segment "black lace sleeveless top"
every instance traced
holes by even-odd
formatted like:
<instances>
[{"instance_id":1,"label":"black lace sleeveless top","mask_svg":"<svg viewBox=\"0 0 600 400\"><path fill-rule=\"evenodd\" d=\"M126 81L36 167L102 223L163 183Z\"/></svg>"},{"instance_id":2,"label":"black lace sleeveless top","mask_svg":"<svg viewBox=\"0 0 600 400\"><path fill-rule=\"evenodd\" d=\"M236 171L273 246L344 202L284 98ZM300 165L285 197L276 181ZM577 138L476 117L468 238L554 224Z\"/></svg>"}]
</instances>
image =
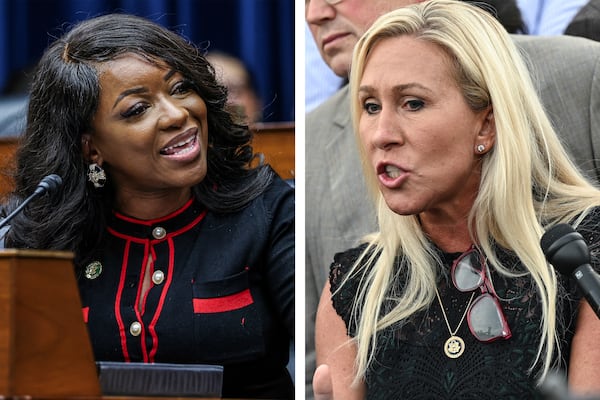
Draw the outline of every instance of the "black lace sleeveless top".
<instances>
[{"instance_id":1,"label":"black lace sleeveless top","mask_svg":"<svg viewBox=\"0 0 600 400\"><path fill-rule=\"evenodd\" d=\"M505 278L490 267L492 281L512 333L511 339L483 343L473 337L465 319L457 333L465 342L465 351L458 359L447 358L442 347L450 335L437 298L428 309L379 333L375 358L366 373L367 399L389 400L394 399L529 399L542 398L536 379L537 367L530 371L537 352L540 336L541 304L536 294L535 284L529 277ZM351 278L336 292L354 263L367 245L364 245L336 255L330 271L330 278L334 308L345 321L350 336L355 336L356 328L350 317L353 298L358 288L358 281ZM557 300L559 309L561 348L561 365L567 367L578 307L581 295L573 278L558 274L560 295ZM438 279L438 289L450 327L456 330L473 292L463 293L455 288L448 273ZM583 235L591 250L593 269L599 271L598 249L600 240L600 211L595 210L577 230ZM513 253L497 248L498 260L515 271L523 271L522 265ZM453 261L460 255L440 252L440 257L444 262L444 270L449 272ZM385 304L384 309L390 310L394 304ZM402 285L401 278L397 283L398 289Z\"/></svg>"}]
</instances>

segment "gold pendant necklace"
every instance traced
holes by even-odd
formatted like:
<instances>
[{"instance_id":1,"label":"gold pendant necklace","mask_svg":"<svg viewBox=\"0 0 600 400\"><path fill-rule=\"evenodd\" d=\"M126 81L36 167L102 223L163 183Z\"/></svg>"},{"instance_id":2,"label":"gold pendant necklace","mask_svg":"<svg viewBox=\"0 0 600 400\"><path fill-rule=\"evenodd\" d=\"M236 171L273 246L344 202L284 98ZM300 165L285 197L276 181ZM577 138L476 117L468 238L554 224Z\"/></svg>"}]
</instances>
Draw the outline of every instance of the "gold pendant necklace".
<instances>
[{"instance_id":1,"label":"gold pendant necklace","mask_svg":"<svg viewBox=\"0 0 600 400\"><path fill-rule=\"evenodd\" d=\"M473 292L468 303L460 321L458 325L454 331L452 331L441 300L439 293L436 286L436 295L445 321L449 332L450 336L446 341L444 345L444 352L448 358L456 358L460 357L463 353L465 349L465 345L464 340L460 337L456 335L462 324L465 318L470 306L474 296L475 292Z\"/></svg>"}]
</instances>

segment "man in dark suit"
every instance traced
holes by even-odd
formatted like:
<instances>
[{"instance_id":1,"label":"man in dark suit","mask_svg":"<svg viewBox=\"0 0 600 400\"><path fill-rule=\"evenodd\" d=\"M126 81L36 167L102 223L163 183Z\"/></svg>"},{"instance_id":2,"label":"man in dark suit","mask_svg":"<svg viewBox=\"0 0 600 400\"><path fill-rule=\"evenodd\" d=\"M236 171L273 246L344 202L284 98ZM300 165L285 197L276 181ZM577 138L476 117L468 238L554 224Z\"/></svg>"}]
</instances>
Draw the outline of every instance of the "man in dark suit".
<instances>
[{"instance_id":1,"label":"man in dark suit","mask_svg":"<svg viewBox=\"0 0 600 400\"><path fill-rule=\"evenodd\" d=\"M314 320L319 299L334 254L356 245L361 237L376 229L374 212L364 186L360 162L350 119L349 90L346 86L306 116L306 216L306 398L312 398L312 378L315 368L314 337ZM514 39L530 62L531 71L546 109L576 163L592 178L598 179L600 168L600 44L587 39L563 36L557 37L539 37L514 35ZM348 77L353 45L379 15L396 8L419 2L419 0L307 0L305 16L323 58L338 76Z\"/></svg>"},{"instance_id":2,"label":"man in dark suit","mask_svg":"<svg viewBox=\"0 0 600 400\"><path fill-rule=\"evenodd\" d=\"M567 27L565 31L566 35L585 37L593 40L600 41L600 0L589 0L589 2L581 8Z\"/></svg>"}]
</instances>

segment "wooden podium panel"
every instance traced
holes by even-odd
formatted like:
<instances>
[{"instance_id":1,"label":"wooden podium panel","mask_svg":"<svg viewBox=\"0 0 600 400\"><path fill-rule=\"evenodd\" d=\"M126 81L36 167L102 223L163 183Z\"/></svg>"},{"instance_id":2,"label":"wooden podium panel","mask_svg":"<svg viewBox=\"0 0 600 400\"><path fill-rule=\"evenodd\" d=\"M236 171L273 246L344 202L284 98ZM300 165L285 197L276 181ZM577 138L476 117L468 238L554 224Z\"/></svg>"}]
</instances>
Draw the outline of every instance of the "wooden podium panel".
<instances>
[{"instance_id":1,"label":"wooden podium panel","mask_svg":"<svg viewBox=\"0 0 600 400\"><path fill-rule=\"evenodd\" d=\"M65 398L77 396L100 396L101 392L88 333L82 315L80 299L72 263L72 252L5 249L0 251L0 396L42 398Z\"/></svg>"},{"instance_id":2,"label":"wooden podium panel","mask_svg":"<svg viewBox=\"0 0 600 400\"><path fill-rule=\"evenodd\" d=\"M295 175L295 128L293 123L260 123L254 124L251 128L255 134L252 144L253 149L255 153L262 153L264 156L264 162L269 163L278 174L284 179L289 180L294 179Z\"/></svg>"}]
</instances>

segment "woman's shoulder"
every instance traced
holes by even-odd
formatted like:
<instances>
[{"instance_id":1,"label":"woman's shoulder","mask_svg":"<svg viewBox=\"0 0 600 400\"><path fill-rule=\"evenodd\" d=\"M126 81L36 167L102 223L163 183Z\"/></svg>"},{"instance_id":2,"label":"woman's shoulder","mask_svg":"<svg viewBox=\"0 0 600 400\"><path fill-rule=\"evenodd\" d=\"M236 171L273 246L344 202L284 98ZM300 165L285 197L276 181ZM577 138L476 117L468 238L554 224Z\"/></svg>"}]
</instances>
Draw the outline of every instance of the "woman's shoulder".
<instances>
[{"instance_id":1,"label":"woman's shoulder","mask_svg":"<svg viewBox=\"0 0 600 400\"><path fill-rule=\"evenodd\" d=\"M295 218L295 189L287 182L274 173L269 181L265 186L262 192L254 198L243 208L234 213L225 213L215 214L214 217L219 219L221 222L226 221L238 225L246 225L246 229L257 234L276 234L284 231L287 233L294 230Z\"/></svg>"},{"instance_id":2,"label":"woman's shoulder","mask_svg":"<svg viewBox=\"0 0 600 400\"><path fill-rule=\"evenodd\" d=\"M351 268L355 263L368 246L367 242L335 254L331 268L332 268L338 265L347 269Z\"/></svg>"},{"instance_id":3,"label":"woman's shoulder","mask_svg":"<svg viewBox=\"0 0 600 400\"><path fill-rule=\"evenodd\" d=\"M351 316L354 302L356 298L356 294L360 289L364 271L363 264L357 268L353 268L356 263L363 254L369 247L368 243L364 243L358 246L339 253L335 254L333 263L331 263L329 280L331 285L332 301L333 306L337 313L345 321L349 334L354 335L355 327Z\"/></svg>"},{"instance_id":4,"label":"woman's shoulder","mask_svg":"<svg viewBox=\"0 0 600 400\"><path fill-rule=\"evenodd\" d=\"M230 212L213 211L209 212L209 219L217 221L216 224L224 224L231 223L236 225L250 223L254 231L268 231L273 224L289 224L294 222L295 216L295 195L294 188L281 178L273 173L260 192L257 194L242 207Z\"/></svg>"},{"instance_id":5,"label":"woman's shoulder","mask_svg":"<svg viewBox=\"0 0 600 400\"><path fill-rule=\"evenodd\" d=\"M292 182L283 179L276 173L272 170L271 178L269 183L260 197L266 202L273 202L283 198L290 198L293 200L295 196L295 189Z\"/></svg>"},{"instance_id":6,"label":"woman's shoulder","mask_svg":"<svg viewBox=\"0 0 600 400\"><path fill-rule=\"evenodd\" d=\"M291 180L285 180L279 176L276 172L273 171L273 176L269 186L267 190L272 190L278 192L289 192L294 193L294 182Z\"/></svg>"},{"instance_id":7,"label":"woman's shoulder","mask_svg":"<svg viewBox=\"0 0 600 400\"><path fill-rule=\"evenodd\" d=\"M283 179L268 165L264 165L254 178L253 185L260 181L260 189L255 192L253 197L243 207L236 210L236 212L230 214L255 214L256 212L270 214L277 212L276 210L283 208L287 212L293 211L295 200L295 190L291 183Z\"/></svg>"},{"instance_id":8,"label":"woman's shoulder","mask_svg":"<svg viewBox=\"0 0 600 400\"><path fill-rule=\"evenodd\" d=\"M280 219L291 220L295 220L295 189L288 182L284 180L275 173L273 173L272 179L262 194L253 200L254 206L250 212L254 212L257 208L262 210L267 220L271 221Z\"/></svg>"},{"instance_id":9,"label":"woman's shoulder","mask_svg":"<svg viewBox=\"0 0 600 400\"><path fill-rule=\"evenodd\" d=\"M330 266L330 273L329 275L332 291L336 290L346 279L347 275L353 270L354 265L368 247L367 242L360 245L335 254L331 265ZM347 279L350 281L353 279ZM358 269L354 271L360 270Z\"/></svg>"}]
</instances>

